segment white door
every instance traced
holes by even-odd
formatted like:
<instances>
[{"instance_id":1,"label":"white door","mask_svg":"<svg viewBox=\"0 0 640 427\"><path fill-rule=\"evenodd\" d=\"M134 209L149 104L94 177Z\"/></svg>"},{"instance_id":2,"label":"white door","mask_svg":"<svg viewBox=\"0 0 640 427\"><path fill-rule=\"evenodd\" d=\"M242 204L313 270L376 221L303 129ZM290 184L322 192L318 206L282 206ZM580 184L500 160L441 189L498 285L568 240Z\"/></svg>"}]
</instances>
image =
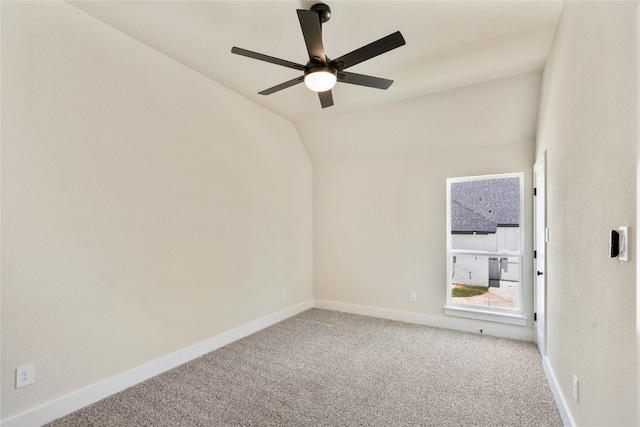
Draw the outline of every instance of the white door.
<instances>
[{"instance_id":1,"label":"white door","mask_svg":"<svg viewBox=\"0 0 640 427\"><path fill-rule=\"evenodd\" d=\"M546 151L542 159L534 164L535 197L534 195L534 225L535 233L534 240L535 244L534 275L535 322L536 338L537 344L542 355L546 356L546 245L548 236L546 222Z\"/></svg>"}]
</instances>

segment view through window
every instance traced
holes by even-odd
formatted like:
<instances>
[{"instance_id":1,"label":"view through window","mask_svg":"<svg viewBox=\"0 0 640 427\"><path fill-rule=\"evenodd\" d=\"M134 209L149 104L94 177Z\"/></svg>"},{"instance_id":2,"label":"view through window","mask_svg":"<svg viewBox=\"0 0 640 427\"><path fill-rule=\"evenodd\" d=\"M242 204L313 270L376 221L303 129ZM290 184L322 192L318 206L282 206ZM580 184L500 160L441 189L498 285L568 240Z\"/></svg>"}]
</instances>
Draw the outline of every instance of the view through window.
<instances>
[{"instance_id":1,"label":"view through window","mask_svg":"<svg viewBox=\"0 0 640 427\"><path fill-rule=\"evenodd\" d=\"M464 306L491 311L521 311L522 219L522 174L500 175L448 179L448 261L447 306Z\"/></svg>"}]
</instances>

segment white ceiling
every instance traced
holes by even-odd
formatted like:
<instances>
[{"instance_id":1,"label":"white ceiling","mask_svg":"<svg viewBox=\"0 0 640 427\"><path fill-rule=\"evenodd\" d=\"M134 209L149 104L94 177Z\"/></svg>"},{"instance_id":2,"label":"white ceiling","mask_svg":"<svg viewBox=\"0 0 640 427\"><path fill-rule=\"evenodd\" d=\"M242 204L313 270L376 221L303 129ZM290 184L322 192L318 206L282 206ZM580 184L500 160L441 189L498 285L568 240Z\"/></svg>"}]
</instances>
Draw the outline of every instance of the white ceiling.
<instances>
[{"instance_id":1,"label":"white ceiling","mask_svg":"<svg viewBox=\"0 0 640 427\"><path fill-rule=\"evenodd\" d=\"M315 1L148 1L92 1L70 2L76 7L236 92L297 123L316 120L328 116L542 69L546 59L563 4L558 1L327 1L332 10L331 20L323 25L323 41L327 56L335 58L394 32L400 29L406 41L406 45L352 67L349 71L395 80L387 91L339 83L333 90L334 106L322 110L317 95L301 84L268 96L258 95L260 91L302 74L295 70L232 54L230 50L235 46L304 64L308 59L296 12L297 8L308 9Z\"/></svg>"}]
</instances>

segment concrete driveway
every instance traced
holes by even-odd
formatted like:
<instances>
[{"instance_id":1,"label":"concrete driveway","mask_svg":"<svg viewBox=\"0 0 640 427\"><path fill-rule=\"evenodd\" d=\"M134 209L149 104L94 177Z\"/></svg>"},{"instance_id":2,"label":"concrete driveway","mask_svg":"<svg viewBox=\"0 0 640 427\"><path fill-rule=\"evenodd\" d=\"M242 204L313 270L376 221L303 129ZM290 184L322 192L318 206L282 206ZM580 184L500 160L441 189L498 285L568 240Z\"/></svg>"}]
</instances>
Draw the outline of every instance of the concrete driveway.
<instances>
[{"instance_id":1,"label":"concrete driveway","mask_svg":"<svg viewBox=\"0 0 640 427\"><path fill-rule=\"evenodd\" d=\"M484 294L470 297L453 297L452 302L459 304L465 304L489 307L493 307L514 309L518 309L518 290L519 286L518 282L500 281L500 287L490 287L488 291Z\"/></svg>"}]
</instances>

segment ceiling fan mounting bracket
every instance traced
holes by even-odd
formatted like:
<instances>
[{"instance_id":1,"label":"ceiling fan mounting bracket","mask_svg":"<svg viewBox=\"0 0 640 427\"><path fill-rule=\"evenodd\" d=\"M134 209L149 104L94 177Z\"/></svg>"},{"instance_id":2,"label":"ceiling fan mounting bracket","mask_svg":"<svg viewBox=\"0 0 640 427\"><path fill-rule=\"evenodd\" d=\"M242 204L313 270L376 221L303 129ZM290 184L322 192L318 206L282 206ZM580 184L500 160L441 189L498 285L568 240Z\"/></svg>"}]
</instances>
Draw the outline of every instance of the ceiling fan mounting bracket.
<instances>
[{"instance_id":1,"label":"ceiling fan mounting bracket","mask_svg":"<svg viewBox=\"0 0 640 427\"><path fill-rule=\"evenodd\" d=\"M318 3L313 5L310 9L312 11L317 13L321 23L325 23L329 21L331 16L331 11L330 7L326 4L322 3Z\"/></svg>"}]
</instances>

